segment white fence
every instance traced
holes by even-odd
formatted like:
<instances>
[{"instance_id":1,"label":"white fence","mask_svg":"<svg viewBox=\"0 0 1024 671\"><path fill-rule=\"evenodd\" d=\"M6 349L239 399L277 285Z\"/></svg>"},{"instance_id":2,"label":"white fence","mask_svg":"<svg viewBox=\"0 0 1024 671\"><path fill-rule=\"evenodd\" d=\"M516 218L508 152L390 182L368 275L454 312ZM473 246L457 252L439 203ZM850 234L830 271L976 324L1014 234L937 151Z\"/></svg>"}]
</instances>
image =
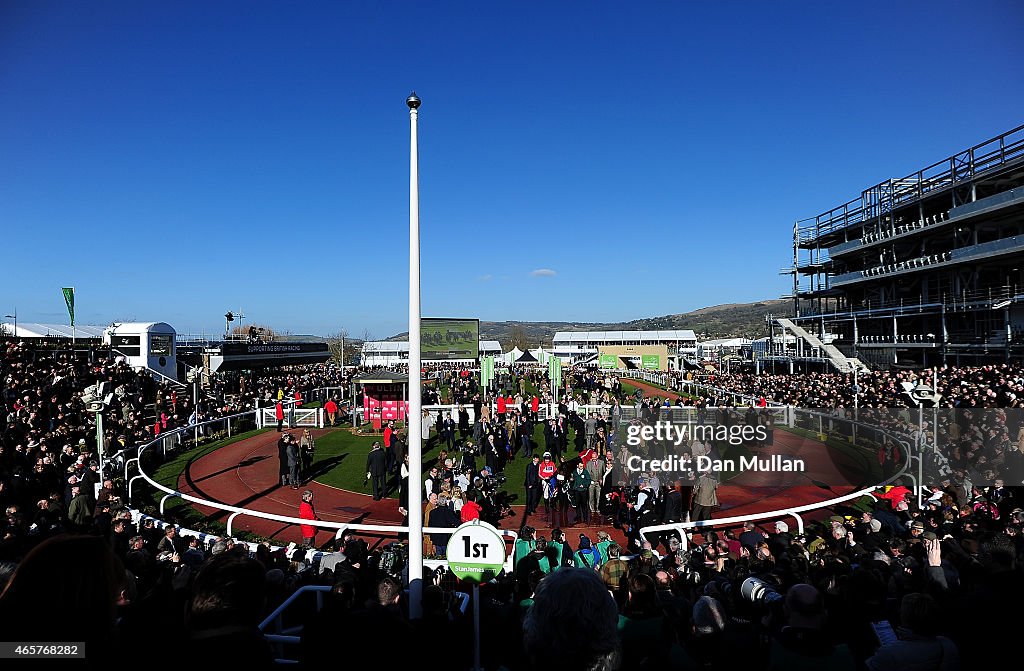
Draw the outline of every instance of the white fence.
<instances>
[{"instance_id":1,"label":"white fence","mask_svg":"<svg viewBox=\"0 0 1024 671\"><path fill-rule=\"evenodd\" d=\"M283 425L288 428L324 428L324 413L322 408L314 408L310 409L290 407L284 410ZM276 410L273 406L269 408L260 408L257 417L258 427L262 428L277 426Z\"/></svg>"},{"instance_id":2,"label":"white fence","mask_svg":"<svg viewBox=\"0 0 1024 671\"><path fill-rule=\"evenodd\" d=\"M166 457L167 450L181 442L183 436L200 435L210 427L227 426L230 434L232 422L236 428L242 420L257 421L260 411L254 410L235 415L206 421L199 424L180 428L166 433L154 440L139 446L123 450L112 457L125 457L134 449L136 456L126 459L124 465L125 478L128 483L128 503L132 504L136 482L143 481L163 493L159 505L159 514L164 515L167 501L176 498L195 504L230 513L226 522L226 536L232 536L235 519L240 516L247 516L270 520L292 525L304 525L322 529L335 531L335 538L339 538L345 530L392 536L409 533L409 526L385 524L378 525L310 520L258 511L209 500L175 490L156 481L142 469L143 456L147 450L161 450ZM518 536L516 532L509 530L498 530L512 548ZM423 533L451 533L454 529L446 528L424 527ZM209 540L212 536L188 529L182 529L183 534L198 536L202 540ZM425 560L424 564L432 567L447 566L447 560ZM504 569L511 573L514 553L508 551ZM311 560L323 553L309 549L305 558ZM134 508L133 515L136 520L150 518ZM133 463L139 473L129 479L128 470ZM154 518L162 528L169 525L165 522ZM246 543L252 552L257 544Z\"/></svg>"}]
</instances>

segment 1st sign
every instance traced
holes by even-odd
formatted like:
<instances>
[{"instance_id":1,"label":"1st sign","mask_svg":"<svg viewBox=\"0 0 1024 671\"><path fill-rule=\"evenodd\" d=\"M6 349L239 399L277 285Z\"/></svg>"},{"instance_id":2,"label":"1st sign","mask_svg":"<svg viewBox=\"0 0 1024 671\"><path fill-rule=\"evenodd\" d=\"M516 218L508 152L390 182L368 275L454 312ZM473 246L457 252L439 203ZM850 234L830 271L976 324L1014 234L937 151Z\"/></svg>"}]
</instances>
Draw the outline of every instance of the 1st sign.
<instances>
[{"instance_id":1,"label":"1st sign","mask_svg":"<svg viewBox=\"0 0 1024 671\"><path fill-rule=\"evenodd\" d=\"M462 525L454 530L447 546L447 557L449 568L457 577L475 583L486 582L497 576L503 568L506 557L506 544L499 531L489 523L473 520Z\"/></svg>"}]
</instances>

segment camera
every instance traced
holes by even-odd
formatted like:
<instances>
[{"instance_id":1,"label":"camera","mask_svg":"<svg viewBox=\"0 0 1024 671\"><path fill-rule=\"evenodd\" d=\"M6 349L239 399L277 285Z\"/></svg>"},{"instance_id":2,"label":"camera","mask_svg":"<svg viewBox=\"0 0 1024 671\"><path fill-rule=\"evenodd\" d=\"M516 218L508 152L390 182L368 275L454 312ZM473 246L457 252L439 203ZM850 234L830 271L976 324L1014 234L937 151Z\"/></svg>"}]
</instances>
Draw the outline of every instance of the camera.
<instances>
[{"instance_id":1,"label":"camera","mask_svg":"<svg viewBox=\"0 0 1024 671\"><path fill-rule=\"evenodd\" d=\"M408 561L406 546L398 542L390 542L381 553L378 563L378 568L385 573L395 577L400 576Z\"/></svg>"},{"instance_id":2,"label":"camera","mask_svg":"<svg viewBox=\"0 0 1024 671\"><path fill-rule=\"evenodd\" d=\"M495 490L499 487L507 482L507 478L504 473L499 473L488 476L484 479L484 491L490 491Z\"/></svg>"},{"instance_id":3,"label":"camera","mask_svg":"<svg viewBox=\"0 0 1024 671\"><path fill-rule=\"evenodd\" d=\"M756 605L765 604L770 604L781 600L782 596L777 592L774 586L756 577L752 576L745 579L741 585L740 590L740 594L744 600Z\"/></svg>"}]
</instances>

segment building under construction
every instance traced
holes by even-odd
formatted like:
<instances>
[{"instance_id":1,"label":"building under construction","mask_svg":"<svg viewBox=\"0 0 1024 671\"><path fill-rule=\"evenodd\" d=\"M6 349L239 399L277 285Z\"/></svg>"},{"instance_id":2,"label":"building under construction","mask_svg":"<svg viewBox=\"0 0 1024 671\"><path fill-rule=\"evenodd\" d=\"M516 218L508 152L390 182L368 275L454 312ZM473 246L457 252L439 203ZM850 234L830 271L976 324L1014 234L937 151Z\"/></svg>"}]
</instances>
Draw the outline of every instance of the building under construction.
<instances>
[{"instance_id":1,"label":"building under construction","mask_svg":"<svg viewBox=\"0 0 1024 671\"><path fill-rule=\"evenodd\" d=\"M768 322L774 337L766 359L800 365L820 364L842 372L907 365L975 364L1024 359L1024 145L1024 125L955 154L901 179L889 179L862 192L860 197L793 226L793 265L782 271L793 277L793 316L770 316Z\"/></svg>"}]
</instances>

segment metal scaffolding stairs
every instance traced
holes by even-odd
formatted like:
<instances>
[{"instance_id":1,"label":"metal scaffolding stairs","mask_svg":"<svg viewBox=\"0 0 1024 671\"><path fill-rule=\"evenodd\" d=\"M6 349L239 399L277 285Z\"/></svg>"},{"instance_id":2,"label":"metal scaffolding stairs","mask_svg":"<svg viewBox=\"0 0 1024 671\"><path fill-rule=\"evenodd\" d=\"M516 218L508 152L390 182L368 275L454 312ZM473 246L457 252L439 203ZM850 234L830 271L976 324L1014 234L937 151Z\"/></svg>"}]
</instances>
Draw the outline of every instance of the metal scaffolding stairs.
<instances>
[{"instance_id":1,"label":"metal scaffolding stairs","mask_svg":"<svg viewBox=\"0 0 1024 671\"><path fill-rule=\"evenodd\" d=\"M773 321L785 331L787 331L801 339L813 348L817 350L833 364L837 371L842 373L865 372L869 371L868 366L855 357L848 357L832 344L826 344L816 336L794 323L788 318L775 317Z\"/></svg>"}]
</instances>

